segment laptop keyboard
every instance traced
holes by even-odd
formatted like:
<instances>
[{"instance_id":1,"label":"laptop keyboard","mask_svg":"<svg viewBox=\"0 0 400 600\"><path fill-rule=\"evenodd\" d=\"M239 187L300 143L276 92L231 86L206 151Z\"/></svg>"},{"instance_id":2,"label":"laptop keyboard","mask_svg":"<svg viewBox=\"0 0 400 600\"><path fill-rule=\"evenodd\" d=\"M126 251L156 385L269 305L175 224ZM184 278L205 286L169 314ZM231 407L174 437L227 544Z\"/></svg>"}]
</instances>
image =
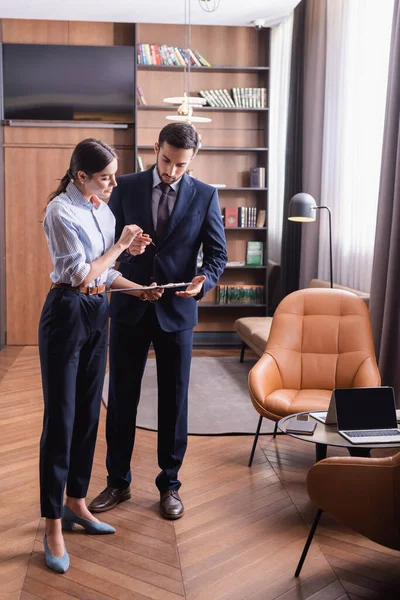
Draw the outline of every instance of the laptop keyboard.
<instances>
[{"instance_id":1,"label":"laptop keyboard","mask_svg":"<svg viewBox=\"0 0 400 600\"><path fill-rule=\"evenodd\" d=\"M374 430L352 431L345 431L346 434L351 437L369 437L400 436L400 431L395 429L391 430Z\"/></svg>"}]
</instances>

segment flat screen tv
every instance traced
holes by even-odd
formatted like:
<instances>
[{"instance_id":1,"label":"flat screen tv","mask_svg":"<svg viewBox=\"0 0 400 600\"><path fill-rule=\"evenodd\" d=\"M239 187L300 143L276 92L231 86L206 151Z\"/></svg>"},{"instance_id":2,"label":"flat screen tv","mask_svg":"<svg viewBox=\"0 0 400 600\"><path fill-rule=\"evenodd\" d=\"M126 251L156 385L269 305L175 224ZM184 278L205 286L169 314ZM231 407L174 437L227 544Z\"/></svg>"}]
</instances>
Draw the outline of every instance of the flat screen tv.
<instances>
[{"instance_id":1,"label":"flat screen tv","mask_svg":"<svg viewBox=\"0 0 400 600\"><path fill-rule=\"evenodd\" d=\"M4 43L2 47L3 63L4 120L68 120L133 122L135 89L134 72L135 51L133 47L123 46L77 46L57 45L11 44Z\"/></svg>"}]
</instances>

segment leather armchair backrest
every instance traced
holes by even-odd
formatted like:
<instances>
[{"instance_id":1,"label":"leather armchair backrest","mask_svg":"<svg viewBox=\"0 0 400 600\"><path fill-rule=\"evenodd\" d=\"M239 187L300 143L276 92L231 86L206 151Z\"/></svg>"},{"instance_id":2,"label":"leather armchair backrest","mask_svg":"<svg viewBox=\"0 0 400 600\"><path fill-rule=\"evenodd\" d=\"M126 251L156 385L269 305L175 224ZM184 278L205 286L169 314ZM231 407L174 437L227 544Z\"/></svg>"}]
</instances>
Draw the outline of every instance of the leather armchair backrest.
<instances>
[{"instance_id":1,"label":"leather armchair backrest","mask_svg":"<svg viewBox=\"0 0 400 600\"><path fill-rule=\"evenodd\" d=\"M331 457L315 464L307 475L307 490L312 502L317 506L335 517L338 521L379 544L395 549L400 551L400 452L393 457L375 458L341 457Z\"/></svg>"},{"instance_id":2,"label":"leather armchair backrest","mask_svg":"<svg viewBox=\"0 0 400 600\"><path fill-rule=\"evenodd\" d=\"M275 312L271 329L265 352L273 357L276 362L282 378L283 388L290 389L333 389L337 387L359 387L380 385L380 378L375 358L370 320L368 310L364 302L358 297L350 292L334 289L319 289L315 288L296 291L284 298Z\"/></svg>"}]
</instances>

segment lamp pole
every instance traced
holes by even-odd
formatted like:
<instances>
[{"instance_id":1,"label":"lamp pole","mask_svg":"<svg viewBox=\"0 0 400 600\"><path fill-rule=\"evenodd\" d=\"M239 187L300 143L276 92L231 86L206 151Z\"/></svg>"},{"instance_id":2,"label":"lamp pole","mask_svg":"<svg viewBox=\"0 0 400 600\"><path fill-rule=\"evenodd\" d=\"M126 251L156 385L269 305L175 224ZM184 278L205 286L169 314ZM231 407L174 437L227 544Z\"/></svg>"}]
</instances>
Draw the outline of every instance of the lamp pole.
<instances>
[{"instance_id":1,"label":"lamp pole","mask_svg":"<svg viewBox=\"0 0 400 600\"><path fill-rule=\"evenodd\" d=\"M313 210L324 209L328 210L329 222L329 241L330 263L330 287L333 288L333 273L332 240L332 234L331 215L331 211L329 207L327 206L317 206L317 205L312 207Z\"/></svg>"}]
</instances>

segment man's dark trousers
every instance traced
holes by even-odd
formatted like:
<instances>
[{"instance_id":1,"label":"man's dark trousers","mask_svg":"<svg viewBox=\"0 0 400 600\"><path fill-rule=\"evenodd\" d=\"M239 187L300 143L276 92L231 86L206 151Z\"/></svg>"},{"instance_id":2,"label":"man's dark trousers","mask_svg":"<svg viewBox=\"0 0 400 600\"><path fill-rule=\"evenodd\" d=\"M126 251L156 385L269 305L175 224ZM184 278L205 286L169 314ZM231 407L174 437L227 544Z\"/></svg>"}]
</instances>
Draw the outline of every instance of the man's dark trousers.
<instances>
[{"instance_id":1,"label":"man's dark trousers","mask_svg":"<svg viewBox=\"0 0 400 600\"><path fill-rule=\"evenodd\" d=\"M155 481L160 492L170 489L178 490L181 484L178 478L178 472L181 466L187 446L187 420L188 390L192 349L193 329L169 332L163 331L158 321L154 305L149 303L146 311L138 323L131 325L111 319L110 342L110 379L106 431L108 449L107 453L108 487L125 488L131 483L130 461L134 445L137 408L140 396L141 382L151 341L155 350L157 365L158 403L158 462L161 472Z\"/></svg>"}]
</instances>

